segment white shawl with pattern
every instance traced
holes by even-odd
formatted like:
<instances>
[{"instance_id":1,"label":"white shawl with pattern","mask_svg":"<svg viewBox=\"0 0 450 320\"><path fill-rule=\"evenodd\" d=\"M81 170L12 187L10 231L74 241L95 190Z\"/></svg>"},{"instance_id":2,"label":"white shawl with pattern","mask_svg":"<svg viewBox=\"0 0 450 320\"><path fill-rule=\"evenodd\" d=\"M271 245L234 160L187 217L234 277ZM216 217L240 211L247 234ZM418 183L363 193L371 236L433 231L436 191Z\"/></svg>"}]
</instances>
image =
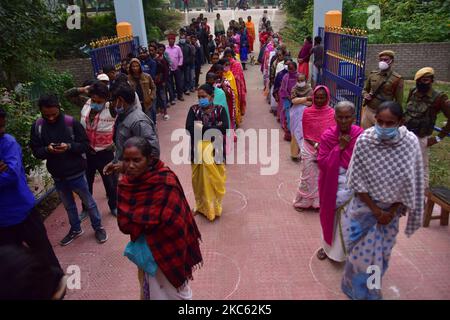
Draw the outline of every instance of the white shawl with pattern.
<instances>
[{"instance_id":1,"label":"white shawl with pattern","mask_svg":"<svg viewBox=\"0 0 450 320\"><path fill-rule=\"evenodd\" d=\"M408 131L406 127L399 127L399 136L391 140L379 140L376 135L374 127L368 129L358 138L348 171L348 186L357 193L368 193L371 198L386 203L402 203L409 211L405 234L410 236L421 226L424 207L424 173L421 150L418 139L414 134Z\"/></svg>"}]
</instances>

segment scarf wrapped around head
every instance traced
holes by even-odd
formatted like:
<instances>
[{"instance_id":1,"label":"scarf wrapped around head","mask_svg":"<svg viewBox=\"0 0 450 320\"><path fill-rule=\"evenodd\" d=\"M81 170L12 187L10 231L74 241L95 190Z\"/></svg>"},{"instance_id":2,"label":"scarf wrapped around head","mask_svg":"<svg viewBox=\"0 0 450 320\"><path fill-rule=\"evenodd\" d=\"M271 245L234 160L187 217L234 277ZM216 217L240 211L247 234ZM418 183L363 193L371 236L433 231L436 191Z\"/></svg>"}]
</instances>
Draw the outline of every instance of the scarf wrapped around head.
<instances>
[{"instance_id":1,"label":"scarf wrapped around head","mask_svg":"<svg viewBox=\"0 0 450 320\"><path fill-rule=\"evenodd\" d=\"M317 86L314 90L312 98L313 102L312 106L305 109L302 122L303 126L304 138L312 141L319 142L322 134L327 129L335 125L334 113L334 109L329 106L330 98L330 94L329 89L325 86ZM327 96L327 100L326 105L320 107L316 105L315 100L315 96L316 92L321 89L325 89Z\"/></svg>"},{"instance_id":2,"label":"scarf wrapped around head","mask_svg":"<svg viewBox=\"0 0 450 320\"><path fill-rule=\"evenodd\" d=\"M202 257L199 245L201 236L194 219L180 182L177 177L162 161L158 160L154 168L137 179L132 180L125 175L118 184L118 224L121 231L126 234L130 234L132 242L136 240L143 232L146 236L147 243L158 266L173 286L178 289L187 283L192 277L193 268L202 263Z\"/></svg>"},{"instance_id":3,"label":"scarf wrapped around head","mask_svg":"<svg viewBox=\"0 0 450 320\"><path fill-rule=\"evenodd\" d=\"M320 171L319 176L319 180L320 218L324 239L330 246L332 245L336 206L336 196L338 188L339 167L348 168L356 141L363 131L363 129L353 124L349 133L351 140L344 150L340 150L339 143L340 131L337 125L326 130L321 137L317 160Z\"/></svg>"},{"instance_id":4,"label":"scarf wrapped around head","mask_svg":"<svg viewBox=\"0 0 450 320\"><path fill-rule=\"evenodd\" d=\"M358 139L352 157L347 174L348 178L348 185L355 193L368 193L372 199L389 204L402 203L409 211L405 235L410 236L421 226L424 207L424 174L421 149L418 138L404 126L401 126L397 137L391 140L379 140L373 127L366 130Z\"/></svg>"},{"instance_id":5,"label":"scarf wrapped around head","mask_svg":"<svg viewBox=\"0 0 450 320\"><path fill-rule=\"evenodd\" d=\"M310 42L306 41L305 42L301 50L300 50L298 58L302 59L306 59L309 58L312 47L312 44Z\"/></svg>"}]
</instances>

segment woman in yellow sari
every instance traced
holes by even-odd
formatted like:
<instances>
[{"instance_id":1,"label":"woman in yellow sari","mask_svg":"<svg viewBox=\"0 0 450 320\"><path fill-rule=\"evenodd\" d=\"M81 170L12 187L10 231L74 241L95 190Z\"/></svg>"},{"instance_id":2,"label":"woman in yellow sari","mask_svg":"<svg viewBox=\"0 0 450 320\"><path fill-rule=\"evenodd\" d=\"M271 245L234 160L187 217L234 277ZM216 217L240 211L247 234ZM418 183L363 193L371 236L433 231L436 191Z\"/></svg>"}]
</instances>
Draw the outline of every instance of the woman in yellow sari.
<instances>
[{"instance_id":1,"label":"woman in yellow sari","mask_svg":"<svg viewBox=\"0 0 450 320\"><path fill-rule=\"evenodd\" d=\"M230 84L234 94L235 98L235 122L236 126L239 126L242 121L242 118L240 104L240 100L239 93L235 77L232 72L230 67L230 63L229 59L225 58L219 61L219 65L220 64L224 66L224 71L223 76Z\"/></svg>"},{"instance_id":2,"label":"woman in yellow sari","mask_svg":"<svg viewBox=\"0 0 450 320\"><path fill-rule=\"evenodd\" d=\"M190 133L191 139L192 183L196 202L195 213L200 213L211 221L222 215L222 201L225 194L226 173L225 166L225 135L229 125L226 111L221 105L214 105L214 87L209 84L204 84L198 90L198 104L192 106L189 111L186 121L186 130Z\"/></svg>"}]
</instances>

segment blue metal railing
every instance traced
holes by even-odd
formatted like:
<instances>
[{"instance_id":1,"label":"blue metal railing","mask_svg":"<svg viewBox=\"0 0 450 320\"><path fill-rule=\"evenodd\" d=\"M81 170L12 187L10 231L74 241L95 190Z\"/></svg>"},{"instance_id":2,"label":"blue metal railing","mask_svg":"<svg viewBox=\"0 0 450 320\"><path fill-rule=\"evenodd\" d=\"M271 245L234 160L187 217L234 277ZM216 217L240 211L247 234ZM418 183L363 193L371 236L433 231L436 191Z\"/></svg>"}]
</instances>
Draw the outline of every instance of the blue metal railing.
<instances>
[{"instance_id":1,"label":"blue metal railing","mask_svg":"<svg viewBox=\"0 0 450 320\"><path fill-rule=\"evenodd\" d=\"M104 65L112 65L117 67L120 66L121 60L127 58L130 53L134 56L137 56L137 52L139 45L139 38L134 36L134 39L129 41L119 43L103 47L90 50L89 54L90 54L92 66L93 66L94 74L97 75L101 70Z\"/></svg>"},{"instance_id":2,"label":"blue metal railing","mask_svg":"<svg viewBox=\"0 0 450 320\"><path fill-rule=\"evenodd\" d=\"M331 104L334 105L343 100L351 101L355 104L357 111L357 124L360 123L363 100L362 91L364 86L365 72L365 64L367 48L367 37L330 32L325 31L324 28L319 28L318 34L323 38L324 48L324 63L323 78L320 82L325 85L330 89L331 99Z\"/></svg>"},{"instance_id":3,"label":"blue metal railing","mask_svg":"<svg viewBox=\"0 0 450 320\"><path fill-rule=\"evenodd\" d=\"M435 131L442 132L442 128L440 128L436 126L434 128ZM450 133L449 134L448 132L447 137L450 137Z\"/></svg>"}]
</instances>

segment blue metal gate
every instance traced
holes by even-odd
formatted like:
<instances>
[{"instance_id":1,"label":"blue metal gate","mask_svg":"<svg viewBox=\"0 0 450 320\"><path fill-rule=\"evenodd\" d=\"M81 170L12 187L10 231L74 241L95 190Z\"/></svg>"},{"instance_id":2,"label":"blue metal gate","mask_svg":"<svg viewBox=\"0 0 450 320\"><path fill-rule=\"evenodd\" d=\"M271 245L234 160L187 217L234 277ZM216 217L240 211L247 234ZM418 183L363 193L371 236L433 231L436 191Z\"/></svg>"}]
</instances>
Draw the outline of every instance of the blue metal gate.
<instances>
[{"instance_id":1,"label":"blue metal gate","mask_svg":"<svg viewBox=\"0 0 450 320\"><path fill-rule=\"evenodd\" d=\"M102 46L97 48L91 49L89 53L91 58L91 61L95 75L96 77L100 72L104 65L112 65L117 67L115 68L119 68L122 60L123 59L127 58L130 53L135 57L137 56L137 52L139 45L139 37L135 37L127 41L119 42L119 39L101 40L90 44L96 46ZM108 42L117 42L108 45L107 46Z\"/></svg>"},{"instance_id":2,"label":"blue metal gate","mask_svg":"<svg viewBox=\"0 0 450 320\"><path fill-rule=\"evenodd\" d=\"M319 28L319 34L324 38L324 66L322 78L320 82L325 85L330 89L331 97L331 104L334 105L341 101L346 100L351 101L355 104L357 112L357 124L360 124L361 115L361 111L363 100L362 91L364 86L366 58L368 39L365 35L365 31L347 28L342 28L333 27L329 28Z\"/></svg>"}]
</instances>

